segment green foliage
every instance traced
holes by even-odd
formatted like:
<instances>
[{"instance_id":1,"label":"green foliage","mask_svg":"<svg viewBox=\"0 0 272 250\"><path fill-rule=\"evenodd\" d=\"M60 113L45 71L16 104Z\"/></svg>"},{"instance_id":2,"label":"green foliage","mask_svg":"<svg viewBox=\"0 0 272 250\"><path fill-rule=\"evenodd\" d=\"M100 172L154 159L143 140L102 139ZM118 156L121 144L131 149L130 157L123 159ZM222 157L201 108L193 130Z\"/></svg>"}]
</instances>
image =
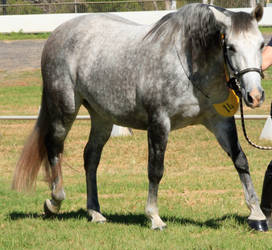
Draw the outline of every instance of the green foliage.
<instances>
[{"instance_id":1,"label":"green foliage","mask_svg":"<svg viewBox=\"0 0 272 250\"><path fill-rule=\"evenodd\" d=\"M116 1L116 2L108 0L101 2L102 1L97 1L87 0L87 4L79 6L82 7L82 12L112 12L133 11L138 11L159 10L163 10L165 9L165 5L164 1L161 0L157 1L148 1L144 2L134 1Z\"/></svg>"},{"instance_id":2,"label":"green foliage","mask_svg":"<svg viewBox=\"0 0 272 250\"><path fill-rule=\"evenodd\" d=\"M129 1L125 0L113 1L106 0L104 1L99 0L89 1L76 1L80 3L69 1L54 2L47 4L33 4L27 3L22 0L10 0L7 4L17 4L13 6L6 7L6 12L8 15L25 14L30 14L53 13L75 13L98 12L106 12L129 11L134 11L157 10L165 10L165 3L163 0L153 1L145 1L141 2L137 1ZM0 8L0 15L3 14L3 8Z\"/></svg>"},{"instance_id":3,"label":"green foliage","mask_svg":"<svg viewBox=\"0 0 272 250\"><path fill-rule=\"evenodd\" d=\"M227 0L214 0L214 5L215 5L225 8L244 8L249 7L249 1L241 0L231 0L225 1Z\"/></svg>"},{"instance_id":4,"label":"green foliage","mask_svg":"<svg viewBox=\"0 0 272 250\"><path fill-rule=\"evenodd\" d=\"M8 0L8 4L24 4L20 6L11 6L6 8L7 14L30 14L53 13L69 13L104 12L110 12L133 11L140 11L161 10L165 10L166 4L164 0L145 1L129 0L103 0L105 1L97 0L93 0L77 1L78 3L68 0L56 1L54 2L48 1L49 3L32 4L23 0ZM244 0L227 0L229 1L221 0L215 0L214 3L216 5L227 8L234 8L249 7L248 1ZM197 2L202 2L198 0L176 0L177 8L179 8L186 4ZM4 13L2 7L0 10L0 15Z\"/></svg>"},{"instance_id":5,"label":"green foliage","mask_svg":"<svg viewBox=\"0 0 272 250\"><path fill-rule=\"evenodd\" d=\"M20 4L22 6L12 6L6 7L6 14L9 15L27 14L39 14L43 13L43 12L42 8L38 7L33 4L30 4L30 3L23 0L9 0L7 1L8 5L16 5ZM0 12L1 15L3 13L3 9L1 7Z\"/></svg>"}]
</instances>

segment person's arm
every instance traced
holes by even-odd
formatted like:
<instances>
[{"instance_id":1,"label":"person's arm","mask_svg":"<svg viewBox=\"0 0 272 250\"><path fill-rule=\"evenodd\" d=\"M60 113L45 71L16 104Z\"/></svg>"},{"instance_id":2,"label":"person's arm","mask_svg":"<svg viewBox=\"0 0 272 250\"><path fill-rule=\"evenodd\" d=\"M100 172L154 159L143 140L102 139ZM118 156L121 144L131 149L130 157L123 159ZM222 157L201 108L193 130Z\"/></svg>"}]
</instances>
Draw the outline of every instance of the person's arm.
<instances>
[{"instance_id":1,"label":"person's arm","mask_svg":"<svg viewBox=\"0 0 272 250\"><path fill-rule=\"evenodd\" d=\"M267 45L263 50L262 55L262 68L263 72L265 70L272 65L272 37L271 39Z\"/></svg>"}]
</instances>

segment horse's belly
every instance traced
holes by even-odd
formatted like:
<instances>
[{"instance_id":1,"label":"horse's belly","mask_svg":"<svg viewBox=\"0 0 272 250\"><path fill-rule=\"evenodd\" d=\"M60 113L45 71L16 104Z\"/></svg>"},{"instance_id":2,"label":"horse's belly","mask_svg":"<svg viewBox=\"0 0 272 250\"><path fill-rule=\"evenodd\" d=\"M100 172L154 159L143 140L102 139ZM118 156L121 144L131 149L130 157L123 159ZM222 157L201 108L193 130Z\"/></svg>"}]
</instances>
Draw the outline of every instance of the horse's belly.
<instances>
[{"instance_id":1,"label":"horse's belly","mask_svg":"<svg viewBox=\"0 0 272 250\"><path fill-rule=\"evenodd\" d=\"M170 121L171 119L171 129L173 130L183 128L187 126L188 126L201 123L202 115L202 113L200 107L198 103L193 104L195 105L190 105L186 106L187 108L184 107L184 109L178 113L172 116L171 115Z\"/></svg>"},{"instance_id":2,"label":"horse's belly","mask_svg":"<svg viewBox=\"0 0 272 250\"><path fill-rule=\"evenodd\" d=\"M87 103L86 107L89 109L90 113L93 111L102 117L113 122L115 124L119 125L133 128L138 129L146 129L148 120L146 111L144 109L141 105L137 104L137 100L136 98L135 91L121 91L119 92L113 88L104 89L103 91L99 91L99 88L92 88L90 87L82 91L81 95L83 98L85 103ZM112 93L116 91L117 93Z\"/></svg>"},{"instance_id":3,"label":"horse's belly","mask_svg":"<svg viewBox=\"0 0 272 250\"><path fill-rule=\"evenodd\" d=\"M175 119L171 119L171 130L174 130L183 128L191 125L198 124L197 119L195 118L191 118L177 119L173 118Z\"/></svg>"}]
</instances>

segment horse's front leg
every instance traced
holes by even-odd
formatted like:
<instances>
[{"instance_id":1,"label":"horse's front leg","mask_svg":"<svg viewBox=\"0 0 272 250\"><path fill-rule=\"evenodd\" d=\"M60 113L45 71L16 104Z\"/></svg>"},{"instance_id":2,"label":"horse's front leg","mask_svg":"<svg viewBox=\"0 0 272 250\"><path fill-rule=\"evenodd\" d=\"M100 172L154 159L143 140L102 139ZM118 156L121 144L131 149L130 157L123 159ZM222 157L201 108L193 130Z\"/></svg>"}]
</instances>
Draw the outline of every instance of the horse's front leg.
<instances>
[{"instance_id":1,"label":"horse's front leg","mask_svg":"<svg viewBox=\"0 0 272 250\"><path fill-rule=\"evenodd\" d=\"M162 230L166 225L160 218L158 209L157 204L157 197L159 185L161 179L163 175L164 167L164 156L166 148L169 133L170 129L170 122L168 118L163 115L154 116L154 115L151 120L148 130L148 169L149 187L147 203L146 208L146 215L151 219L152 225L152 229L158 229Z\"/></svg>"},{"instance_id":2,"label":"horse's front leg","mask_svg":"<svg viewBox=\"0 0 272 250\"><path fill-rule=\"evenodd\" d=\"M266 219L263 213L260 208L258 198L254 189L252 181L250 175L248 163L247 159L244 153L241 148L240 144L238 140L237 132L234 117L228 118L214 117L206 122L205 121L205 126L214 133L219 143L222 147L228 154L231 158L238 173L243 186L245 197L246 203L250 211L250 215L248 219L249 226L254 229L261 231L267 231L267 226Z\"/></svg>"},{"instance_id":3,"label":"horse's front leg","mask_svg":"<svg viewBox=\"0 0 272 250\"><path fill-rule=\"evenodd\" d=\"M97 181L97 170L100 160L103 148L106 143L110 137L111 132L113 124L106 121L101 118L93 112L91 118L92 116L92 123L90 135L89 140L84 150L84 165L86 176L87 198L87 208L89 216L92 218L92 222L96 222L101 223L106 222L106 218L101 214L100 210L100 206L98 198Z\"/></svg>"}]
</instances>

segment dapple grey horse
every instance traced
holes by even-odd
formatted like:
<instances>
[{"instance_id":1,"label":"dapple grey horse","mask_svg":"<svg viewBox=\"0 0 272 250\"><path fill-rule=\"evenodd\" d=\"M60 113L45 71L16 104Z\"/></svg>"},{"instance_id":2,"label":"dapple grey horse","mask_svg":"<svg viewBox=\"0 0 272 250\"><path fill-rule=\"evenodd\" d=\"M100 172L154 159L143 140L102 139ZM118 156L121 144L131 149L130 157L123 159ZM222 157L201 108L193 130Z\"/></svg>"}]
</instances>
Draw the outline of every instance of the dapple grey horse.
<instances>
[{"instance_id":1,"label":"dapple grey horse","mask_svg":"<svg viewBox=\"0 0 272 250\"><path fill-rule=\"evenodd\" d=\"M249 222L250 226L259 230L266 230L266 219L260 208L258 199L251 180L247 159L238 142L235 122L232 112L229 117L218 113L213 105L224 102L228 98L230 91L226 83L228 76L234 77L239 84L243 98L248 106L254 108L260 106L264 99L264 92L261 86L261 53L265 43L256 23L262 18L263 9L259 4L250 14L242 12L236 13L217 7L203 4L190 4L172 13L168 14L152 26L141 25L111 14L91 14L75 18L59 26L51 35L45 45L42 56L43 93L40 114L33 131L25 145L14 174L13 187L18 190L30 188L35 182L41 163L45 159L45 168L52 191L52 198L45 201L45 209L46 213L57 213L65 196L61 167L61 157L64 146L64 141L75 119L81 104L86 107L91 117L91 128L89 140L84 150L84 163L87 185L87 210L93 222L103 222L107 219L101 214L97 189L97 169L103 148L110 136L114 124L148 131L148 170L149 186L146 213L151 220L153 229L163 229L166 225L160 218L157 203L158 188L164 169L164 156L170 131L194 124L202 124L215 135L219 143L231 158L238 173L244 189L246 203L250 211ZM233 108L231 104L225 107L227 111Z\"/></svg>"}]
</instances>

